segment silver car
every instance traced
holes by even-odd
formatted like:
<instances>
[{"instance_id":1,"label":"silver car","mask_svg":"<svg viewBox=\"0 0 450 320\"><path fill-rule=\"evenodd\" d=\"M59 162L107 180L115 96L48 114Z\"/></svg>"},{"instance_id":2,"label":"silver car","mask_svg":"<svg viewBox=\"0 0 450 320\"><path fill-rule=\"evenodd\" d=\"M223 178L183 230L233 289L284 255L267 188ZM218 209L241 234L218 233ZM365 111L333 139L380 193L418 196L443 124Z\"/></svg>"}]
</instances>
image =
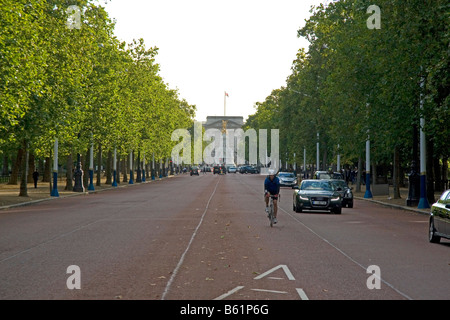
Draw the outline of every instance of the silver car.
<instances>
[{"instance_id":1,"label":"silver car","mask_svg":"<svg viewBox=\"0 0 450 320\"><path fill-rule=\"evenodd\" d=\"M278 177L280 182L280 186L294 187L295 186L298 184L297 178L293 173L287 172L281 172L277 175Z\"/></svg>"},{"instance_id":2,"label":"silver car","mask_svg":"<svg viewBox=\"0 0 450 320\"><path fill-rule=\"evenodd\" d=\"M441 196L439 200L431 206L431 214L429 222L429 241L433 243L439 243L441 238L442 237L450 239L450 190L446 190Z\"/></svg>"}]
</instances>

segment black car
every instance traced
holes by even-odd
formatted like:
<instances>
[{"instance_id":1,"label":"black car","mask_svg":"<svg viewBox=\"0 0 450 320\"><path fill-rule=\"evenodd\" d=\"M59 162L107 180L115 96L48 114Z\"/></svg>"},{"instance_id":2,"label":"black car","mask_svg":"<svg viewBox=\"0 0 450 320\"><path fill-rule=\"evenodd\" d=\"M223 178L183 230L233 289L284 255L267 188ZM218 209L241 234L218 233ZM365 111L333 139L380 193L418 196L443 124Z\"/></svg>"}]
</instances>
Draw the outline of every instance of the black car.
<instances>
[{"instance_id":1,"label":"black car","mask_svg":"<svg viewBox=\"0 0 450 320\"><path fill-rule=\"evenodd\" d=\"M199 175L199 173L200 169L197 167L193 167L190 169L190 173L191 177L193 175Z\"/></svg>"},{"instance_id":2,"label":"black car","mask_svg":"<svg viewBox=\"0 0 450 320\"><path fill-rule=\"evenodd\" d=\"M222 165L217 165L213 167L213 174L226 174L226 167Z\"/></svg>"},{"instance_id":3,"label":"black car","mask_svg":"<svg viewBox=\"0 0 450 320\"><path fill-rule=\"evenodd\" d=\"M300 185L300 187L294 187L293 202L293 210L299 213L305 210L323 210L330 211L337 214L341 214L342 208L342 199L339 193L335 189L330 180L303 180Z\"/></svg>"},{"instance_id":4,"label":"black car","mask_svg":"<svg viewBox=\"0 0 450 320\"><path fill-rule=\"evenodd\" d=\"M258 171L255 167L248 165L246 166L242 166L239 168L239 172L242 174L246 174L249 173L253 174L258 173Z\"/></svg>"},{"instance_id":5,"label":"black car","mask_svg":"<svg viewBox=\"0 0 450 320\"><path fill-rule=\"evenodd\" d=\"M333 180L335 179L329 181L334 185L335 190L340 193L342 200L342 207L354 208L353 207L353 197L352 188L348 187L347 183L343 180Z\"/></svg>"},{"instance_id":6,"label":"black car","mask_svg":"<svg viewBox=\"0 0 450 320\"><path fill-rule=\"evenodd\" d=\"M331 172L325 171L316 171L313 176L313 179L331 179L333 178L332 174L329 173Z\"/></svg>"},{"instance_id":7,"label":"black car","mask_svg":"<svg viewBox=\"0 0 450 320\"><path fill-rule=\"evenodd\" d=\"M429 223L429 241L433 243L439 243L441 238L442 237L450 239L450 190L446 190L441 196L437 202L432 205L431 209L431 213Z\"/></svg>"}]
</instances>

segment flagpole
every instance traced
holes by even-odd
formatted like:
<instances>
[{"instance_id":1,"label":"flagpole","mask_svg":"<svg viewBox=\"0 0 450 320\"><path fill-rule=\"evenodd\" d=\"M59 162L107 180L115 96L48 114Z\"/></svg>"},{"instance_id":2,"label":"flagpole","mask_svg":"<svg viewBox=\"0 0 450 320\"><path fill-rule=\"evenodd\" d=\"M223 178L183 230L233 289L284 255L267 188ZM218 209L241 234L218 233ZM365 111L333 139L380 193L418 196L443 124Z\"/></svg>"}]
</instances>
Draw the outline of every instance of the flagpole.
<instances>
[{"instance_id":1,"label":"flagpole","mask_svg":"<svg viewBox=\"0 0 450 320\"><path fill-rule=\"evenodd\" d=\"M226 115L226 96L227 96L225 91L224 94L224 118Z\"/></svg>"}]
</instances>

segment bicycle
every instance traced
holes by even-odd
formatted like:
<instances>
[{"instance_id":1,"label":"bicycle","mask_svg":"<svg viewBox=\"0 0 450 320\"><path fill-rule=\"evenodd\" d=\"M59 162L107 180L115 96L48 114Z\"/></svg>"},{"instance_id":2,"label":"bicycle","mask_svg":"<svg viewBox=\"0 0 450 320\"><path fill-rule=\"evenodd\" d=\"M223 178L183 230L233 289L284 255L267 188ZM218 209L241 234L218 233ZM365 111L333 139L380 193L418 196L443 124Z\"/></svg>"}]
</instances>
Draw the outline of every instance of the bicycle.
<instances>
[{"instance_id":1,"label":"bicycle","mask_svg":"<svg viewBox=\"0 0 450 320\"><path fill-rule=\"evenodd\" d=\"M274 214L274 207L273 200L278 198L276 196L270 195L269 205L268 216L270 223L270 227L273 227L275 217Z\"/></svg>"}]
</instances>

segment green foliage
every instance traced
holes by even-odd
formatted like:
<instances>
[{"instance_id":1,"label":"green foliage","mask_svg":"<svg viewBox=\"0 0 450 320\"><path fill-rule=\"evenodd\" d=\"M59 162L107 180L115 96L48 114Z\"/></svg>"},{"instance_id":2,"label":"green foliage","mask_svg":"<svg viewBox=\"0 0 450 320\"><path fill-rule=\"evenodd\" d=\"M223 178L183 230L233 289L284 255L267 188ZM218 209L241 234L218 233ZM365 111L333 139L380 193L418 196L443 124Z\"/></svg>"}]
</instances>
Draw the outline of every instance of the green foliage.
<instances>
[{"instance_id":1,"label":"green foliage","mask_svg":"<svg viewBox=\"0 0 450 320\"><path fill-rule=\"evenodd\" d=\"M310 43L308 51L299 50L285 87L276 90L261 103L256 103L256 113L250 116L246 125L253 128L280 128L280 154L302 154L303 147L307 147L310 163L314 163L316 134L320 132L321 150L332 156L327 163L334 163L338 143L344 163L354 163L363 153L368 133L371 140L372 157L373 161L390 164L395 147L402 150L402 159L410 162L412 145L412 125L419 126L419 118L424 115L426 122L425 131L428 138L434 142L434 157L447 157L450 148L449 131L449 64L448 53L449 41L448 22L449 2L440 0L428 2L417 0L381 0L376 3L381 9L381 29L369 29L366 23L371 14L366 9L373 3L365 0L342 0L325 6L321 5L311 9L312 15L298 32L298 36L308 39ZM424 109L420 110L420 97L423 93ZM420 82L423 76L424 88L421 93Z\"/></svg>"},{"instance_id":2,"label":"green foliage","mask_svg":"<svg viewBox=\"0 0 450 320\"><path fill-rule=\"evenodd\" d=\"M139 39L128 45L119 41L114 35L114 24L103 7L97 1L35 0L3 0L0 12L0 148L12 150L26 141L37 157L50 156L54 139L58 137L61 154L75 152L84 153L93 142L101 145L103 150L111 150L117 146L120 153L127 154L132 150L148 153L155 152L155 158L169 157L172 148L171 133L176 128L190 128L195 114L195 107L180 99L177 91L169 88L159 75L159 66L155 61L158 51L155 47L147 48L143 40ZM81 28L67 28L68 15L66 11L69 5L76 5L80 8Z\"/></svg>"}]
</instances>

